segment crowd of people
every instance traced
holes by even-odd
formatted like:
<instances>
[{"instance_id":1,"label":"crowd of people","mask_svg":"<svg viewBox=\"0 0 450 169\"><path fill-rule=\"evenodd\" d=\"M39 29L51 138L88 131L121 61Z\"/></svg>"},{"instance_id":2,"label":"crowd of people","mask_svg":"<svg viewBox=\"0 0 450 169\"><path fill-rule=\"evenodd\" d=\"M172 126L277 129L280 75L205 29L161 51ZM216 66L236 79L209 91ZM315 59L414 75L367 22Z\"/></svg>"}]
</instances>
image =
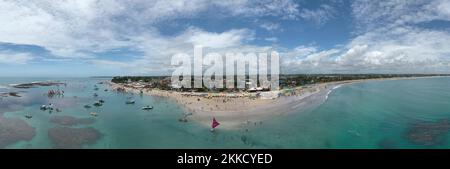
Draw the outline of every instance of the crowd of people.
<instances>
[{"instance_id":1,"label":"crowd of people","mask_svg":"<svg viewBox=\"0 0 450 169\"><path fill-rule=\"evenodd\" d=\"M49 97L60 96L64 96L64 90L60 90L58 89L56 90L49 90L47 94L48 96Z\"/></svg>"}]
</instances>

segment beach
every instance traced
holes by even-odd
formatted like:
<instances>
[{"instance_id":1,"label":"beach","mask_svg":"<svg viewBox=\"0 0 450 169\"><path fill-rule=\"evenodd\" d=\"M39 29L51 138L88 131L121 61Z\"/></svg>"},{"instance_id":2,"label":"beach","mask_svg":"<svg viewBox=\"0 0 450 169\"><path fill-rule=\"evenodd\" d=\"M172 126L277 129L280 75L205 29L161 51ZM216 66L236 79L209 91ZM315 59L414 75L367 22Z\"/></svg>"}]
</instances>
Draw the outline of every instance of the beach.
<instances>
[{"instance_id":1,"label":"beach","mask_svg":"<svg viewBox=\"0 0 450 169\"><path fill-rule=\"evenodd\" d=\"M317 84L294 88L294 94L287 96L282 96L272 99L266 99L246 97L236 97L220 96L212 97L195 95L190 92L183 92L167 91L156 89L143 89L135 88L124 85L107 82L113 89L122 88L128 92L139 93L142 91L143 94L154 96L166 97L173 100L184 108L186 112L190 112L185 115L186 120L193 120L205 126L210 126L212 117L219 120L223 129L236 129L250 124L255 125L261 124L266 120L292 112L308 109L321 104L325 101L332 90L342 85L360 82L364 80L353 80L351 81L343 81Z\"/></svg>"},{"instance_id":2,"label":"beach","mask_svg":"<svg viewBox=\"0 0 450 169\"><path fill-rule=\"evenodd\" d=\"M340 81L314 84L305 86L296 87L288 90L294 90L293 94L280 96L276 98L270 99L255 98L243 96L241 97L230 97L222 94L214 97L210 97L211 93L201 93L169 91L154 89L145 89L133 87L126 85L107 82L113 89L123 88L127 92L138 93L154 96L166 97L174 101L185 109L186 112L185 117L181 117L179 121L186 121L191 119L205 126L211 126L211 119L215 118L219 120L223 129L238 129L250 124L255 125L261 124L266 120L287 114L287 113L296 112L309 109L319 105L327 100L329 94L335 89L344 85L364 82L369 81L394 80L426 78L431 77L398 77L394 78L384 78ZM283 93L283 89L275 92ZM241 92L240 95L246 95Z\"/></svg>"}]
</instances>

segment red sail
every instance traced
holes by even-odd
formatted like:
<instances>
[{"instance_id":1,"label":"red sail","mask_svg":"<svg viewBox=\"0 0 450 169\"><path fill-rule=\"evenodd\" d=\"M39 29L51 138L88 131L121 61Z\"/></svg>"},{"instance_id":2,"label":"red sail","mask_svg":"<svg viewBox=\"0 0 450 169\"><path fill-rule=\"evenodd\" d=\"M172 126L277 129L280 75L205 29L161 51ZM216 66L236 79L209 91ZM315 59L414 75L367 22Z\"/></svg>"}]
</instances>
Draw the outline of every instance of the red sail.
<instances>
[{"instance_id":1,"label":"red sail","mask_svg":"<svg viewBox=\"0 0 450 169\"><path fill-rule=\"evenodd\" d=\"M213 117L212 126L213 129L220 125L220 123L214 118Z\"/></svg>"}]
</instances>

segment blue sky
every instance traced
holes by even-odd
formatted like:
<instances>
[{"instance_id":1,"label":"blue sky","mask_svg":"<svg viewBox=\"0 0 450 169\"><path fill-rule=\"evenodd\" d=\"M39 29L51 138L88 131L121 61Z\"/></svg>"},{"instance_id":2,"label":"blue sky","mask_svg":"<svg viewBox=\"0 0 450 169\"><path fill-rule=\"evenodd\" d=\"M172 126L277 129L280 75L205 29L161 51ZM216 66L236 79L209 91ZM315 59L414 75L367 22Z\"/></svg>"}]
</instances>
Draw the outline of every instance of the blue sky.
<instances>
[{"instance_id":1,"label":"blue sky","mask_svg":"<svg viewBox=\"0 0 450 169\"><path fill-rule=\"evenodd\" d=\"M344 0L264 0L260 1L242 0L220 1L196 0L145 0L123 1L119 0L39 1L16 1L2 0L0 4L0 10L7 11L0 14L0 76L85 76L108 75L170 75L174 68L170 64L170 57L179 52L191 54L194 45L204 45L206 50L222 53L231 51L238 52L268 52L274 50L280 52L282 73L450 73L450 2L446 0L377 1L361 0L348 1Z\"/></svg>"}]
</instances>

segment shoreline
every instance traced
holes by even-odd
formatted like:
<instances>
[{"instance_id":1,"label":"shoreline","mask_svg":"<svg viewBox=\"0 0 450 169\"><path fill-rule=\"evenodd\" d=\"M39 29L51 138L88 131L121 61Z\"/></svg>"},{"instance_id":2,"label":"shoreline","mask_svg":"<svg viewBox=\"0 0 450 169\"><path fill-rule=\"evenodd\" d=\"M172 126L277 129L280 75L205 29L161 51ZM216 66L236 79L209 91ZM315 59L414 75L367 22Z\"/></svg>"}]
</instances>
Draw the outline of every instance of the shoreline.
<instances>
[{"instance_id":1,"label":"shoreline","mask_svg":"<svg viewBox=\"0 0 450 169\"><path fill-rule=\"evenodd\" d=\"M403 80L423 78L443 77L441 76L431 76L427 77L405 77L355 80L341 81L314 84L305 86L296 87L288 90L294 90L294 94L287 96L280 96L274 99L267 99L244 97L217 96L213 97L194 95L190 92L184 92L168 91L156 89L141 89L128 87L123 84L118 84L108 81L107 84L114 90L121 88L125 89L125 92L142 93L146 95L165 97L174 101L182 107L187 113L184 118L186 120L192 120L197 122L206 127L210 126L211 120L214 116L221 124L220 128L225 129L237 129L252 124L257 125L268 119L290 113L307 110L323 103L328 99L328 95L334 90L344 85L373 81L386 80ZM287 89L283 89L278 92L281 92Z\"/></svg>"}]
</instances>

